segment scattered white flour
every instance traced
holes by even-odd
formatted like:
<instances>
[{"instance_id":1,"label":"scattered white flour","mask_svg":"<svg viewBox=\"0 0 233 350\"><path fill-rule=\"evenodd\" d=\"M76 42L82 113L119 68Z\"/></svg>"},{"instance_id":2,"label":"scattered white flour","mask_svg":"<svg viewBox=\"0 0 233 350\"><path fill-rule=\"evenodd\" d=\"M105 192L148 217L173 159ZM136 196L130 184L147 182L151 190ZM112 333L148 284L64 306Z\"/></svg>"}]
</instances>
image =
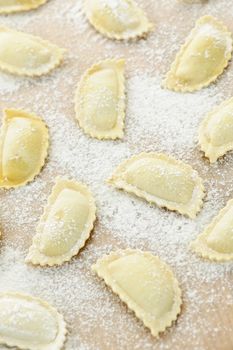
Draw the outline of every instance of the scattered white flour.
<instances>
[{"instance_id":1,"label":"scattered white flour","mask_svg":"<svg viewBox=\"0 0 233 350\"><path fill-rule=\"evenodd\" d=\"M18 79L9 75L8 75L1 73L0 78L0 94L4 94L7 93L9 94L17 91L23 82L23 80L19 78Z\"/></svg>"},{"instance_id":2,"label":"scattered white flour","mask_svg":"<svg viewBox=\"0 0 233 350\"><path fill-rule=\"evenodd\" d=\"M49 39L67 50L64 64L48 76L37 79L17 78L0 73L0 95L1 107L23 108L41 115L49 126L51 141L48 161L40 175L31 183L19 189L0 192L1 207L0 220L2 231L2 245L0 253L0 291L15 290L39 296L56 306L64 315L69 327L69 334L65 349L70 350L209 350L204 340L211 337L215 345L215 350L230 350L229 341L232 336L232 329L221 321L221 315L233 315L233 296L232 264L212 264L197 257L189 250L189 244L227 201L233 194L232 172L233 166L232 152L212 166L202 156L197 145L197 135L198 127L205 114L216 104L233 95L233 69L231 65L215 85L192 94L180 94L161 89L160 84L176 53L198 17L208 13L215 15L224 20L233 32L232 16L233 3L227 0L210 0L205 4L181 4L175 0L137 1L148 13L150 20L156 23L155 31L145 40L129 43L124 43L107 40L93 30L84 17L80 0L51 0L38 10L27 13L1 17L2 24L12 26ZM100 280L91 273L90 266L97 258L112 250L125 247L139 248L152 251L172 266L183 290L184 307L176 325L169 329L160 340L155 340L136 318ZM27 266L24 261L38 221L57 175L64 175L87 183L95 196L98 209L98 220L92 236L81 253L70 262L60 267L46 268ZM203 209L194 221L174 213L159 209L131 195L110 188L105 182L119 163L132 155L145 150L166 152L192 165L204 179L207 194ZM104 58L114 56L119 57L126 56L127 98L125 137L122 141L100 141L86 137L75 121L73 100L75 87L82 73L94 63Z\"/></svg>"}]
</instances>

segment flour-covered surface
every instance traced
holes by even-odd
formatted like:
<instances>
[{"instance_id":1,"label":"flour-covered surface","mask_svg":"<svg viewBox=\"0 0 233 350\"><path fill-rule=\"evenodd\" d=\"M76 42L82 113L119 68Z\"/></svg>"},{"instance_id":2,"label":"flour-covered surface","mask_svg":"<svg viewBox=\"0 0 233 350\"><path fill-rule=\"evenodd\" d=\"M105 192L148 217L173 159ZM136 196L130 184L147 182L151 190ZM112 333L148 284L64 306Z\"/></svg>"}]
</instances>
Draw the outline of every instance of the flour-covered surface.
<instances>
[{"instance_id":1,"label":"flour-covered surface","mask_svg":"<svg viewBox=\"0 0 233 350\"><path fill-rule=\"evenodd\" d=\"M161 89L160 84L176 53L199 17L206 14L212 14L225 22L233 32L233 3L228 0L213 0L200 4L185 4L175 0L140 0L140 4L148 14L149 19L156 24L155 30L147 39L129 43L110 41L94 31L84 17L80 0L50 0L47 4L32 12L0 17L1 24L41 36L67 49L64 64L45 77L34 79L19 78L0 73L0 94L1 108L22 108L42 116L50 128L51 144L48 160L40 175L30 184L19 189L0 192L2 240L0 252L0 291L8 290L26 292L46 300L63 313L68 324L69 334L65 349L70 350L210 350L233 350L233 264L210 263L195 256L189 249L189 244L203 229L233 195L233 156L232 152L212 166L204 158L197 145L197 131L201 120L214 106L233 95L233 68L232 63L217 82L208 88L192 94L180 94ZM181 315L176 324L157 340L152 337L150 333L104 284L90 270L91 265L102 255L115 249L128 247L149 250L171 265L181 285L184 302ZM58 268L44 268L28 266L24 261L40 216L57 175L64 175L86 183L94 194L98 209L98 220L92 235L82 252L70 262ZM165 152L192 165L204 179L207 194L202 211L195 220L152 206L140 199L110 187L104 183L119 163L132 155L146 150ZM127 102L125 136L122 141L100 141L87 137L77 125L73 102L76 85L84 71L93 64L105 58L126 56Z\"/></svg>"}]
</instances>

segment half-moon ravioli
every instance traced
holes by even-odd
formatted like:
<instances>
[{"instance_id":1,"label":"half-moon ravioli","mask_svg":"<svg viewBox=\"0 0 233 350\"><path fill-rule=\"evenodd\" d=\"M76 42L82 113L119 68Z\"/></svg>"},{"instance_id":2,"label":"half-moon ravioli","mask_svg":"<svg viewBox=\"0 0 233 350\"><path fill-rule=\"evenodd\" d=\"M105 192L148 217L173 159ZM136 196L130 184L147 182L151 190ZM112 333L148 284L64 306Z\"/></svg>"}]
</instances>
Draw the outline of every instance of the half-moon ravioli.
<instances>
[{"instance_id":1,"label":"half-moon ravioli","mask_svg":"<svg viewBox=\"0 0 233 350\"><path fill-rule=\"evenodd\" d=\"M83 131L93 137L100 139L114 139L123 137L123 133L125 114L125 92L124 69L125 61L122 59L108 59L94 65L86 71L81 80L76 93L75 103L76 117Z\"/></svg>"},{"instance_id":2,"label":"half-moon ravioli","mask_svg":"<svg viewBox=\"0 0 233 350\"><path fill-rule=\"evenodd\" d=\"M47 156L49 140L48 128L42 119L36 115L19 110L9 109L4 110L4 116L0 136L0 162L1 166L0 175L0 187L7 188L22 186L28 182L33 180L36 175L38 175L45 162Z\"/></svg>"},{"instance_id":3,"label":"half-moon ravioli","mask_svg":"<svg viewBox=\"0 0 233 350\"><path fill-rule=\"evenodd\" d=\"M85 0L85 10L87 18L97 31L106 36L115 39L119 40L124 39L130 39L140 37L144 37L153 27L142 10L141 10L133 0L115 0L111 1L107 0Z\"/></svg>"},{"instance_id":4,"label":"half-moon ravioli","mask_svg":"<svg viewBox=\"0 0 233 350\"><path fill-rule=\"evenodd\" d=\"M41 218L37 228L37 232L33 239L33 243L26 258L26 262L31 262L32 264L47 265L60 265L64 262L70 260L74 255L78 254L79 250L84 246L86 241L89 237L94 225L96 209L93 197L86 185L70 180L58 178L50 196L48 199L48 203Z\"/></svg>"},{"instance_id":5,"label":"half-moon ravioli","mask_svg":"<svg viewBox=\"0 0 233 350\"><path fill-rule=\"evenodd\" d=\"M49 0L0 0L0 14L12 13L15 12L26 11L30 10L35 9L40 6L46 3Z\"/></svg>"},{"instance_id":6,"label":"half-moon ravioli","mask_svg":"<svg viewBox=\"0 0 233 350\"><path fill-rule=\"evenodd\" d=\"M188 165L167 155L153 152L147 153L141 153L125 161L119 165L112 176L108 181L108 183L118 188L134 194L147 200L148 202L157 204L160 207L165 207L171 210L175 210L182 214L186 214L193 219L199 211L202 205L204 194L204 188L202 180L194 169Z\"/></svg>"},{"instance_id":7,"label":"half-moon ravioli","mask_svg":"<svg viewBox=\"0 0 233 350\"><path fill-rule=\"evenodd\" d=\"M18 293L7 292L3 293L0 293L0 343L8 346L31 350L59 350L63 348L66 336L66 325L62 315L53 307L46 302L38 298Z\"/></svg>"},{"instance_id":8,"label":"half-moon ravioli","mask_svg":"<svg viewBox=\"0 0 233 350\"><path fill-rule=\"evenodd\" d=\"M233 200L229 200L227 204L212 221L205 229L203 233L199 235L195 241L191 243L191 249L195 252L200 256L207 259L221 262L228 261L233 261Z\"/></svg>"},{"instance_id":9,"label":"half-moon ravioli","mask_svg":"<svg viewBox=\"0 0 233 350\"><path fill-rule=\"evenodd\" d=\"M129 308L134 311L136 315L151 331L152 335L156 337L174 322L181 310L181 291L179 287L178 282L169 267L157 257L148 252L128 249L127 250L117 251L98 260L92 268L119 297L122 301L126 303Z\"/></svg>"},{"instance_id":10,"label":"half-moon ravioli","mask_svg":"<svg viewBox=\"0 0 233 350\"><path fill-rule=\"evenodd\" d=\"M56 67L61 63L63 56L63 50L51 43L36 36L30 35L30 34L18 31L5 27L0 26L0 69L7 72L14 74L28 76L38 76L46 74Z\"/></svg>"},{"instance_id":11,"label":"half-moon ravioli","mask_svg":"<svg viewBox=\"0 0 233 350\"><path fill-rule=\"evenodd\" d=\"M233 97L218 106L211 112L206 116L201 124L199 131L199 143L201 147L201 150L205 152L205 156L208 157L211 163L215 162L218 158L233 149Z\"/></svg>"},{"instance_id":12,"label":"half-moon ravioli","mask_svg":"<svg viewBox=\"0 0 233 350\"><path fill-rule=\"evenodd\" d=\"M163 84L167 88L176 91L180 91L184 92L198 90L209 85L211 82L215 81L220 74L222 74L228 63L231 58L232 46L232 38L231 34L223 24L212 16L204 16L198 20L194 29L192 30L185 43L177 55L176 58L169 71Z\"/></svg>"}]
</instances>

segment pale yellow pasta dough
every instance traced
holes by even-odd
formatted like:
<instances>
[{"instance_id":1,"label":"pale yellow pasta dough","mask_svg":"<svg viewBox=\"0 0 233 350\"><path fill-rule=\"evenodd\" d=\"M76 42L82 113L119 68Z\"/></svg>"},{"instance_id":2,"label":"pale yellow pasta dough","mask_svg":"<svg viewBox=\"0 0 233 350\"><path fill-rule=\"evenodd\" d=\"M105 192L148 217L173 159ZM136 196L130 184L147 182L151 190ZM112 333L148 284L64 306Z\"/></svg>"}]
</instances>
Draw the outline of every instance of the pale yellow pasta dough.
<instances>
[{"instance_id":1,"label":"pale yellow pasta dough","mask_svg":"<svg viewBox=\"0 0 233 350\"><path fill-rule=\"evenodd\" d=\"M0 343L12 347L30 350L59 350L63 348L67 332L65 323L62 315L58 313L56 309L41 299L19 293L0 293Z\"/></svg>"},{"instance_id":2,"label":"pale yellow pasta dough","mask_svg":"<svg viewBox=\"0 0 233 350\"><path fill-rule=\"evenodd\" d=\"M208 157L211 163L215 162L218 158L233 149L233 97L218 106L206 116L201 124L199 132L199 143L201 147L201 150L205 152L205 156Z\"/></svg>"},{"instance_id":3,"label":"pale yellow pasta dough","mask_svg":"<svg viewBox=\"0 0 233 350\"><path fill-rule=\"evenodd\" d=\"M199 255L210 260L221 261L223 262L233 260L233 200L229 200L227 204L212 221L206 228L203 233L199 235L195 241L191 243L191 249Z\"/></svg>"},{"instance_id":4,"label":"pale yellow pasta dough","mask_svg":"<svg viewBox=\"0 0 233 350\"><path fill-rule=\"evenodd\" d=\"M61 63L63 56L63 50L47 41L35 36L4 27L0 27L0 69L13 74L29 76L38 76L46 74L56 67Z\"/></svg>"},{"instance_id":5,"label":"pale yellow pasta dough","mask_svg":"<svg viewBox=\"0 0 233 350\"><path fill-rule=\"evenodd\" d=\"M87 18L97 31L110 38L117 39L130 39L145 36L152 28L152 24L148 20L144 13L137 5L133 0L85 0L85 10Z\"/></svg>"},{"instance_id":6,"label":"pale yellow pasta dough","mask_svg":"<svg viewBox=\"0 0 233 350\"><path fill-rule=\"evenodd\" d=\"M195 170L188 165L166 155L153 152L142 153L131 158L125 161L117 168L112 176L108 181L108 183L120 189L133 193L138 196L145 199L149 202L154 203L161 207L165 207L171 210L175 210L182 214L185 214L192 218L194 218L201 207L204 195L204 189L202 181Z\"/></svg>"},{"instance_id":7,"label":"pale yellow pasta dough","mask_svg":"<svg viewBox=\"0 0 233 350\"><path fill-rule=\"evenodd\" d=\"M26 11L30 10L35 9L43 4L44 4L49 0L0 0L0 14L11 13L15 12Z\"/></svg>"},{"instance_id":8,"label":"pale yellow pasta dough","mask_svg":"<svg viewBox=\"0 0 233 350\"><path fill-rule=\"evenodd\" d=\"M216 80L219 75L223 72L231 58L232 48L232 38L231 34L223 24L212 16L204 16L198 20L195 27L188 37L184 45L177 55L175 60L170 69L163 84L166 88L177 91L182 91L182 92L198 90L208 85L212 82Z\"/></svg>"},{"instance_id":9,"label":"pale yellow pasta dough","mask_svg":"<svg viewBox=\"0 0 233 350\"><path fill-rule=\"evenodd\" d=\"M39 173L45 162L48 150L48 130L43 120L37 116L33 114L18 110L8 109L4 111L4 115L0 137L0 162L1 166L0 175L0 187L8 188L21 186L30 181Z\"/></svg>"},{"instance_id":10,"label":"pale yellow pasta dough","mask_svg":"<svg viewBox=\"0 0 233 350\"><path fill-rule=\"evenodd\" d=\"M49 265L61 265L63 262L68 261L84 246L86 241L89 237L94 225L96 208L92 195L86 186L80 183L70 180L58 178L50 196L46 207L38 225L36 234L33 239L33 243L26 258L26 262L31 262L32 264Z\"/></svg>"},{"instance_id":11,"label":"pale yellow pasta dough","mask_svg":"<svg viewBox=\"0 0 233 350\"><path fill-rule=\"evenodd\" d=\"M86 133L93 137L100 139L114 139L123 137L123 133L125 114L125 103L124 60L108 59L94 65L86 71L81 80L76 93L75 102L76 117L80 125Z\"/></svg>"},{"instance_id":12,"label":"pale yellow pasta dough","mask_svg":"<svg viewBox=\"0 0 233 350\"><path fill-rule=\"evenodd\" d=\"M179 287L178 282L169 267L157 257L148 252L127 249L125 250L114 252L98 260L96 264L92 267L99 277L103 278L108 286L126 303L129 309L133 310L138 318L143 321L144 325L149 328L152 334L156 337L175 321L181 309L182 300L181 299L181 291Z\"/></svg>"}]
</instances>

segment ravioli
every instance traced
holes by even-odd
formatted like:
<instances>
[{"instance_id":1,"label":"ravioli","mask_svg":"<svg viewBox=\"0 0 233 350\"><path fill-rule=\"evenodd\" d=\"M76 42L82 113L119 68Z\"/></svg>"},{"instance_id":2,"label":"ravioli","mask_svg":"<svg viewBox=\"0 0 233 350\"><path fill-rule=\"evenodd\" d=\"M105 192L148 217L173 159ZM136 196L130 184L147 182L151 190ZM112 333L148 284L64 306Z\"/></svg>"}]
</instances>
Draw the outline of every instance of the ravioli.
<instances>
[{"instance_id":1,"label":"ravioli","mask_svg":"<svg viewBox=\"0 0 233 350\"><path fill-rule=\"evenodd\" d=\"M110 38L119 40L124 39L131 39L136 38L143 37L151 30L153 26L148 20L145 14L137 5L133 0L115 0L111 1L107 0L85 0L85 12L87 17L89 21L94 27L97 31L106 36Z\"/></svg>"},{"instance_id":2,"label":"ravioli","mask_svg":"<svg viewBox=\"0 0 233 350\"><path fill-rule=\"evenodd\" d=\"M108 59L92 66L89 70L86 71L81 80L76 93L75 103L76 117L82 129L90 136L99 139L111 139L122 138L123 134L125 114L125 92L124 69L125 61L122 59Z\"/></svg>"},{"instance_id":3,"label":"ravioli","mask_svg":"<svg viewBox=\"0 0 233 350\"><path fill-rule=\"evenodd\" d=\"M224 155L229 151L233 149L233 97L218 106L211 112L206 116L201 124L199 132L199 143L201 150L205 152L205 156L208 157L211 163L215 162L219 157Z\"/></svg>"},{"instance_id":4,"label":"ravioli","mask_svg":"<svg viewBox=\"0 0 233 350\"><path fill-rule=\"evenodd\" d=\"M97 262L92 268L120 298L136 315L151 331L152 335L156 337L174 322L181 310L181 291L179 287L178 282L169 267L157 257L148 252L128 249L114 252L100 259Z\"/></svg>"},{"instance_id":5,"label":"ravioli","mask_svg":"<svg viewBox=\"0 0 233 350\"><path fill-rule=\"evenodd\" d=\"M38 298L18 293L0 293L0 343L12 347L17 347L22 349L35 350L61 350L65 341L67 331L65 322L62 315L57 312L57 310L46 302Z\"/></svg>"},{"instance_id":6,"label":"ravioli","mask_svg":"<svg viewBox=\"0 0 233 350\"><path fill-rule=\"evenodd\" d=\"M168 209L177 211L181 214L185 214L194 219L202 205L204 194L204 188L202 180L194 169L188 165L164 154L152 152L141 153L125 161L117 168L112 176L107 182L117 188L122 189L146 200L151 203L155 203L160 207L165 207Z\"/></svg>"},{"instance_id":7,"label":"ravioli","mask_svg":"<svg viewBox=\"0 0 233 350\"><path fill-rule=\"evenodd\" d=\"M203 233L199 235L195 241L191 243L191 249L195 252L200 256L207 259L222 262L229 261L233 261L233 198L227 204L212 221L205 229Z\"/></svg>"},{"instance_id":8,"label":"ravioli","mask_svg":"<svg viewBox=\"0 0 233 350\"><path fill-rule=\"evenodd\" d=\"M24 111L11 109L6 109L4 112L4 116L0 136L0 161L1 165L0 176L0 187L8 188L21 186L34 179L40 172L44 164L48 152L49 136L47 126L41 118L33 114Z\"/></svg>"},{"instance_id":9,"label":"ravioli","mask_svg":"<svg viewBox=\"0 0 233 350\"><path fill-rule=\"evenodd\" d=\"M84 246L87 239L88 239L93 228L96 217L96 207L91 193L85 185L74 181L58 178L50 196L48 199L48 203L41 218L37 228L37 232L33 239L33 243L26 258L26 262L34 264L38 264L42 266L47 265L51 266L56 265L60 265L64 262L69 261L74 255L78 254L79 250Z\"/></svg>"},{"instance_id":10,"label":"ravioli","mask_svg":"<svg viewBox=\"0 0 233 350\"><path fill-rule=\"evenodd\" d=\"M60 64L62 60L64 51L55 45L38 37L22 32L21 32L5 27L0 26L0 69L9 73L26 76L39 76L48 73Z\"/></svg>"},{"instance_id":11,"label":"ravioli","mask_svg":"<svg viewBox=\"0 0 233 350\"><path fill-rule=\"evenodd\" d=\"M15 12L26 11L30 10L35 9L40 6L46 3L49 0L0 0L0 14L12 13Z\"/></svg>"},{"instance_id":12,"label":"ravioli","mask_svg":"<svg viewBox=\"0 0 233 350\"><path fill-rule=\"evenodd\" d=\"M174 91L191 92L207 86L212 82L216 80L218 76L222 74L224 70L227 66L231 58L232 48L232 38L231 34L223 24L212 16L204 16L198 20L195 27L188 37L184 45L177 55L175 60L170 69L163 84L167 88Z\"/></svg>"}]
</instances>

